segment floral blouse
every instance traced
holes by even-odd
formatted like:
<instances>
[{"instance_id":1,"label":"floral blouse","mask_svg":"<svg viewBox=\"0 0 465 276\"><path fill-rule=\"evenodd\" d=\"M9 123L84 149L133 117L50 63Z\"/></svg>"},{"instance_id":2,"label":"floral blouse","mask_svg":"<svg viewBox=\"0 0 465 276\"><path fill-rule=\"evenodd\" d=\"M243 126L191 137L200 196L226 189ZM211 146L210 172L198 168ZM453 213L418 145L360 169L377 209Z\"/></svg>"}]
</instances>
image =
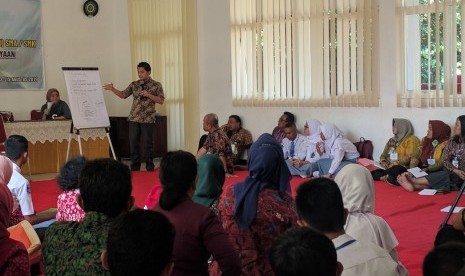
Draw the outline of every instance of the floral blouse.
<instances>
[{"instance_id":1,"label":"floral blouse","mask_svg":"<svg viewBox=\"0 0 465 276\"><path fill-rule=\"evenodd\" d=\"M57 208L56 221L77 221L79 222L84 220L85 214L77 202L77 195L79 195L79 189L72 189L74 190L66 191L62 192L58 197L57 204Z\"/></svg>"}]
</instances>

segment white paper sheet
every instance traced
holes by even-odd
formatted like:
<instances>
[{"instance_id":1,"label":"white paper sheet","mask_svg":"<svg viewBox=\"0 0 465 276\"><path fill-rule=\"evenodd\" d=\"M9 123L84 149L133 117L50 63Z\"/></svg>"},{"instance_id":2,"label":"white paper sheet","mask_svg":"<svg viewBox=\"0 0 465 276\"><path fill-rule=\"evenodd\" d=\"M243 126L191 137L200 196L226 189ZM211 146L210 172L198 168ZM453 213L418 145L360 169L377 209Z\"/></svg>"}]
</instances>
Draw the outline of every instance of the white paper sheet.
<instances>
[{"instance_id":1,"label":"white paper sheet","mask_svg":"<svg viewBox=\"0 0 465 276\"><path fill-rule=\"evenodd\" d=\"M412 173L415 178L423 177L427 175L429 175L424 171L419 168L419 167L416 167L408 169L409 172Z\"/></svg>"},{"instance_id":2,"label":"white paper sheet","mask_svg":"<svg viewBox=\"0 0 465 276\"><path fill-rule=\"evenodd\" d=\"M457 213L461 210L465 208L465 207L455 207L453 211L453 213ZM446 207L442 209L441 208L441 212L443 212L448 213L451 207L452 206L448 206Z\"/></svg>"},{"instance_id":3,"label":"white paper sheet","mask_svg":"<svg viewBox=\"0 0 465 276\"><path fill-rule=\"evenodd\" d=\"M423 195L435 195L437 192L437 190L433 189L425 189L421 190L418 194Z\"/></svg>"}]
</instances>

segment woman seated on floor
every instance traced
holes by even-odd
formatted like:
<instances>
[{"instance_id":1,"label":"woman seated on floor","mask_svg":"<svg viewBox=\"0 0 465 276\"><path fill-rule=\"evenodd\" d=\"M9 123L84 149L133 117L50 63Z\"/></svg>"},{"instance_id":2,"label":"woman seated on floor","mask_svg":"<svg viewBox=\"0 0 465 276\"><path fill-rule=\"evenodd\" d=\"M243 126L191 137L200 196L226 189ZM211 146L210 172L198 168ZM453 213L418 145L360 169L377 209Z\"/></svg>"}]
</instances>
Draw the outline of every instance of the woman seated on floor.
<instances>
[{"instance_id":1,"label":"woman seated on floor","mask_svg":"<svg viewBox=\"0 0 465 276\"><path fill-rule=\"evenodd\" d=\"M226 233L216 215L208 208L193 202L191 198L195 190L197 171L197 162L195 156L188 152L183 151L167 152L161 161L159 177L163 188L158 204L152 209L165 215L173 225L176 233L173 251L173 258L174 266L172 275L208 275L208 261L211 255L218 262L223 275L240 275L240 262L238 254L231 244Z\"/></svg>"},{"instance_id":2,"label":"woman seated on floor","mask_svg":"<svg viewBox=\"0 0 465 276\"><path fill-rule=\"evenodd\" d=\"M320 136L324 143L324 152L322 151L322 147L317 147L317 153L322 157L317 162L320 176L329 177L329 178L333 177L347 164L355 163L360 156L360 155L353 143L344 137L343 133L333 124L324 124L320 126Z\"/></svg>"},{"instance_id":3,"label":"woman seated on floor","mask_svg":"<svg viewBox=\"0 0 465 276\"><path fill-rule=\"evenodd\" d=\"M14 201L11 193L7 185L13 173L13 166L11 162L7 157L0 155L0 253L0 275L30 275L29 257L25 246L20 242L10 238L10 234L7 229L12 211L14 207Z\"/></svg>"},{"instance_id":4,"label":"woman seated on floor","mask_svg":"<svg viewBox=\"0 0 465 276\"><path fill-rule=\"evenodd\" d=\"M374 214L375 192L373 179L369 170L362 166L357 164L349 164L342 169L335 178L335 181L339 187L343 198L344 206L348 213L344 228L347 234L348 234L357 240L371 242L385 249L398 264L399 275L408 275L407 271L403 265L399 262L396 247L399 243L388 223L381 217Z\"/></svg>"},{"instance_id":5,"label":"woman seated on floor","mask_svg":"<svg viewBox=\"0 0 465 276\"><path fill-rule=\"evenodd\" d=\"M273 241L287 229L297 225L297 216L293 202L289 194L291 176L284 159L284 155L280 144L269 134L262 134L257 141L253 143L250 149L248 159L248 166L249 174L244 181L227 187L221 196L219 206L219 217L222 222L231 242L240 254L242 269L242 275L272 275L272 270L269 260L269 255ZM213 267L211 273L215 272Z\"/></svg>"},{"instance_id":6,"label":"woman seated on floor","mask_svg":"<svg viewBox=\"0 0 465 276\"><path fill-rule=\"evenodd\" d=\"M439 120L431 120L429 122L427 135L423 138L421 147L419 149L419 154L414 154L420 158L413 158L412 163L416 165L429 174L442 171L443 167L443 151L450 138L451 130L450 126ZM398 183L409 189L412 187L405 183L410 182L415 178L411 172L404 172L403 174L397 177ZM434 189L442 190L444 184L448 183L435 183L435 185L430 187ZM449 190L447 186L445 190Z\"/></svg>"},{"instance_id":7,"label":"woman seated on floor","mask_svg":"<svg viewBox=\"0 0 465 276\"><path fill-rule=\"evenodd\" d=\"M218 209L217 209L219 198L222 192L222 188L225 180L225 174L223 164L218 156L214 154L207 154L200 158L197 162L198 175L197 182L194 194L192 200L197 203L211 209L216 214L218 213Z\"/></svg>"},{"instance_id":8,"label":"woman seated on floor","mask_svg":"<svg viewBox=\"0 0 465 276\"><path fill-rule=\"evenodd\" d=\"M465 115L461 115L456 120L453 132L453 137L447 144L444 149L442 157L443 161L443 170L432 173L424 177L416 178L407 173L402 174L398 179L398 181L403 188L410 192L427 188L439 189L443 191L455 190L460 188L465 179Z\"/></svg>"},{"instance_id":9,"label":"woman seated on floor","mask_svg":"<svg viewBox=\"0 0 465 276\"><path fill-rule=\"evenodd\" d=\"M386 170L381 173L380 179L376 178L374 180L382 180L394 185L398 186L397 177L408 169L416 166L416 161L419 157L418 147L420 146L420 140L414 135L413 126L409 120L405 119L394 118L392 121L392 132L394 136L388 140L380 157L380 163Z\"/></svg>"},{"instance_id":10,"label":"woman seated on floor","mask_svg":"<svg viewBox=\"0 0 465 276\"><path fill-rule=\"evenodd\" d=\"M79 205L77 201L77 198L80 193L79 188L78 180L80 172L85 165L86 159L82 156L78 156L68 160L65 164L61 169L57 178L57 182L59 187L62 191L58 197L57 204L57 208L56 221L76 221L80 222L84 220L85 213Z\"/></svg>"}]
</instances>

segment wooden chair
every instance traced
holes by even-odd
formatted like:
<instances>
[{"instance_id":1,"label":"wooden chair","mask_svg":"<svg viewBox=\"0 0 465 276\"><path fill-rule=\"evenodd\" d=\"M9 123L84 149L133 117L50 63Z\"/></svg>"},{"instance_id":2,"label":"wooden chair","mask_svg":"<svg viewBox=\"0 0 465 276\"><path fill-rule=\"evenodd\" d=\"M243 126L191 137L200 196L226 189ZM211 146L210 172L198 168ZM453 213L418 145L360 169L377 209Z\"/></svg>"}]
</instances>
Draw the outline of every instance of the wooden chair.
<instances>
[{"instance_id":1,"label":"wooden chair","mask_svg":"<svg viewBox=\"0 0 465 276\"><path fill-rule=\"evenodd\" d=\"M42 120L43 112L42 114L41 110L31 110L30 115L30 119L33 120Z\"/></svg>"},{"instance_id":2,"label":"wooden chair","mask_svg":"<svg viewBox=\"0 0 465 276\"><path fill-rule=\"evenodd\" d=\"M10 111L0 111L1 118L2 116L5 123L6 122L12 122L14 121L14 117L12 112Z\"/></svg>"}]
</instances>

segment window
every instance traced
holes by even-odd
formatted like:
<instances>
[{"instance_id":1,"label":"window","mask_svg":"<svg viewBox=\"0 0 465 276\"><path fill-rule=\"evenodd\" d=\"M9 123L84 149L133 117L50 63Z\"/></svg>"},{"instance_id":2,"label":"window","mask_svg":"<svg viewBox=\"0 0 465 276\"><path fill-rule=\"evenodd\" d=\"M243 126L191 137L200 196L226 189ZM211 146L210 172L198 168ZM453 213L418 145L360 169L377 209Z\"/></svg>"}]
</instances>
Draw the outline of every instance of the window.
<instances>
[{"instance_id":1,"label":"window","mask_svg":"<svg viewBox=\"0 0 465 276\"><path fill-rule=\"evenodd\" d=\"M463 58L461 49L462 41L461 29L463 16L462 1L458 0L397 0L399 27L400 25L399 37L401 53L399 60L399 77L398 106L433 107L447 107L462 106L461 83L462 62Z\"/></svg>"},{"instance_id":2,"label":"window","mask_svg":"<svg viewBox=\"0 0 465 276\"><path fill-rule=\"evenodd\" d=\"M232 65L232 91L233 105L321 106L355 106L362 107L379 105L379 81L376 73L378 69L372 58L376 54L377 48L373 33L377 33L377 1L369 0L230 0Z\"/></svg>"}]
</instances>

